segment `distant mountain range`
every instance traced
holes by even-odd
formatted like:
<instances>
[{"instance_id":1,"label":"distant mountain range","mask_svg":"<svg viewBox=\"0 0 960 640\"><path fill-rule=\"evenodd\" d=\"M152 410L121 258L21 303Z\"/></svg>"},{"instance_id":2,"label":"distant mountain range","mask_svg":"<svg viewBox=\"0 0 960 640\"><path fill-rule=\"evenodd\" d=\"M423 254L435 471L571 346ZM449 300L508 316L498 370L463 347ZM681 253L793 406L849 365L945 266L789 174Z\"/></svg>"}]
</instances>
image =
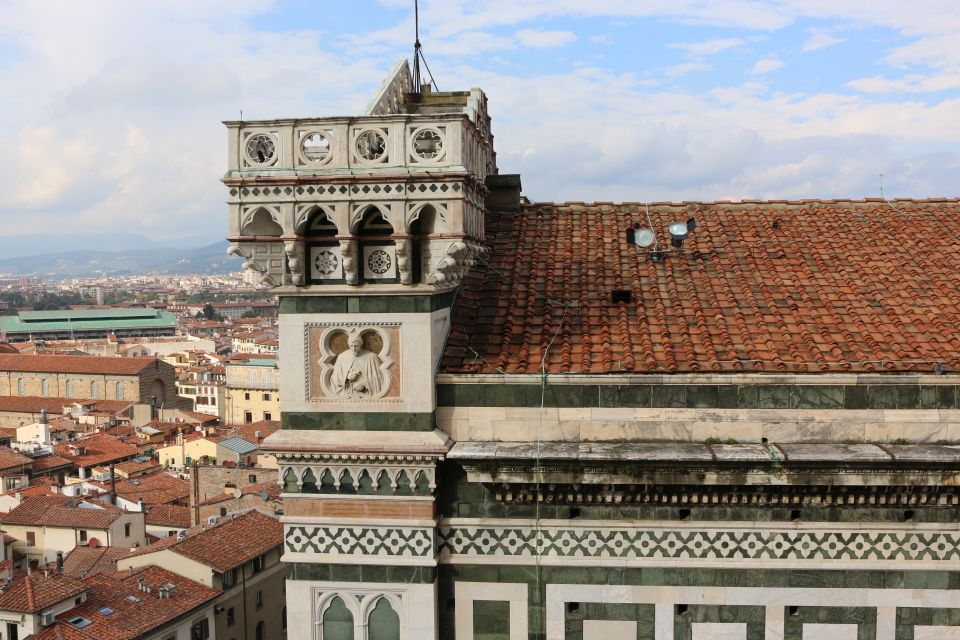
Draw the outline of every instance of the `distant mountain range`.
<instances>
[{"instance_id":1,"label":"distant mountain range","mask_svg":"<svg viewBox=\"0 0 960 640\"><path fill-rule=\"evenodd\" d=\"M70 278L154 274L224 274L241 270L243 258L226 255L227 241L221 241L208 245L183 249L158 247L150 248L133 248L119 251L86 248L82 250L52 251L35 255L23 255L0 259L0 276L33 277L56 280ZM0 255L8 255L2 252L3 241L13 237L0 238ZM44 241L33 246L44 248ZM113 247L123 246L127 243L117 243ZM72 247L79 245L75 237Z\"/></svg>"},{"instance_id":2,"label":"distant mountain range","mask_svg":"<svg viewBox=\"0 0 960 640\"><path fill-rule=\"evenodd\" d=\"M5 259L76 251L124 251L146 249L186 249L197 248L209 245L219 240L217 235L192 236L173 240L157 241L138 234L121 232L97 234L65 234L61 233L37 234L0 235L0 257Z\"/></svg>"}]
</instances>

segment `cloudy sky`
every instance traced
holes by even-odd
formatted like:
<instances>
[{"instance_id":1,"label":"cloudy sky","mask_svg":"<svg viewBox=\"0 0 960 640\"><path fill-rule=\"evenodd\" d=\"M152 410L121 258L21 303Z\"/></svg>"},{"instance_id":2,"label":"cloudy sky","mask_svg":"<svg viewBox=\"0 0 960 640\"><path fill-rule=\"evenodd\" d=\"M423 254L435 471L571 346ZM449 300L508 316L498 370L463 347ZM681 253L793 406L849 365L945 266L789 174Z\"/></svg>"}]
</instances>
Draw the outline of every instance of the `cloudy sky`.
<instances>
[{"instance_id":1,"label":"cloudy sky","mask_svg":"<svg viewBox=\"0 0 960 640\"><path fill-rule=\"evenodd\" d=\"M439 90L482 87L489 95L500 170L522 173L525 193L533 200L637 201L879 196L881 172L887 197L957 196L960 171L960 12L952 0L421 0L421 39ZM222 237L226 224L222 175L225 164L224 119L337 115L357 114L396 60L412 48L412 0L0 0L0 132L6 144L0 172L0 235L57 231L75 233L127 230L160 240L187 236Z\"/></svg>"}]
</instances>

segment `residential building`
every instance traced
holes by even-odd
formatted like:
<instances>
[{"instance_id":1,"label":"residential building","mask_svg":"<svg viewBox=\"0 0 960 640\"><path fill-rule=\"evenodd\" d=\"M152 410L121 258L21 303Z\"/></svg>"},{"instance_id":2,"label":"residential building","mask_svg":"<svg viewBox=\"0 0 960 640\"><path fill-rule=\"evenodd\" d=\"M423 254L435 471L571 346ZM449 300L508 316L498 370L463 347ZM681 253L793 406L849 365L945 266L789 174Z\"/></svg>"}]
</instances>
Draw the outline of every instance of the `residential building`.
<instances>
[{"instance_id":1,"label":"residential building","mask_svg":"<svg viewBox=\"0 0 960 640\"><path fill-rule=\"evenodd\" d=\"M207 522L210 517L221 516L248 511L254 509L260 512L274 515L278 517L283 514L283 502L281 496L283 488L273 479L269 481L241 486L229 486L221 493L205 500L199 504L196 510L197 516L197 522ZM150 520L152 514L148 512L148 532L150 532Z\"/></svg>"},{"instance_id":2,"label":"residential building","mask_svg":"<svg viewBox=\"0 0 960 640\"><path fill-rule=\"evenodd\" d=\"M15 571L12 580L0 593L0 632L5 640L23 640L36 637L47 626L53 624L56 616L85 602L87 597L87 589L81 581L55 572L39 572Z\"/></svg>"},{"instance_id":3,"label":"residential building","mask_svg":"<svg viewBox=\"0 0 960 640\"><path fill-rule=\"evenodd\" d=\"M281 425L261 446L276 455L283 484L289 637L304 640L337 634L372 639L535 638L715 638L870 639L955 637L960 613L960 523L960 458L956 420L960 406L960 199L650 203L531 203L521 196L520 176L499 175L483 91L432 92L416 86L401 62L362 116L229 122L226 184L231 248L279 294Z\"/></svg>"},{"instance_id":4,"label":"residential building","mask_svg":"<svg viewBox=\"0 0 960 640\"><path fill-rule=\"evenodd\" d=\"M190 367L177 382L178 395L192 401L194 411L224 418L226 392L224 367L220 365L209 365L200 367Z\"/></svg>"},{"instance_id":5,"label":"residential building","mask_svg":"<svg viewBox=\"0 0 960 640\"><path fill-rule=\"evenodd\" d=\"M187 435L179 434L173 443L157 448L156 453L159 463L165 467L181 470L195 463L208 464L216 461L217 453L217 440L209 438L196 432Z\"/></svg>"},{"instance_id":6,"label":"residential building","mask_svg":"<svg viewBox=\"0 0 960 640\"><path fill-rule=\"evenodd\" d=\"M67 444L56 445L54 448L57 455L70 461L77 470L79 479L85 479L91 477L95 468L122 463L141 456L141 452L137 446L128 444L109 434L95 434Z\"/></svg>"},{"instance_id":7,"label":"residential building","mask_svg":"<svg viewBox=\"0 0 960 640\"><path fill-rule=\"evenodd\" d=\"M270 421L278 417L280 408L277 359L260 356L236 362L229 362L225 365L226 381L225 415L227 423L250 423L263 420Z\"/></svg>"},{"instance_id":8,"label":"residential building","mask_svg":"<svg viewBox=\"0 0 960 640\"><path fill-rule=\"evenodd\" d=\"M253 466L257 464L257 460L259 449L259 445L248 441L238 436L233 436L220 440L216 442L217 449L216 460L220 465L229 464L233 464L239 466Z\"/></svg>"},{"instance_id":9,"label":"residential building","mask_svg":"<svg viewBox=\"0 0 960 640\"><path fill-rule=\"evenodd\" d=\"M144 513L125 511L107 504L89 502L62 494L46 494L26 499L0 518L3 531L15 539L13 548L16 553L25 556L30 565L39 566L55 561L58 552L66 554L78 546L84 545L137 547L146 544Z\"/></svg>"},{"instance_id":10,"label":"residential building","mask_svg":"<svg viewBox=\"0 0 960 640\"><path fill-rule=\"evenodd\" d=\"M220 592L215 601L218 613L211 638L281 639L286 637L286 612L284 600L284 570L280 560L283 542L283 527L277 519L255 511L223 518L214 517L203 527L196 527L179 536L169 537L136 551L117 564L121 570L159 564L183 576Z\"/></svg>"},{"instance_id":11,"label":"residential building","mask_svg":"<svg viewBox=\"0 0 960 640\"><path fill-rule=\"evenodd\" d=\"M25 355L0 354L0 396L38 396L54 398L68 398L131 401L140 404L154 404L170 408L189 408L186 401L176 395L175 370L168 364L153 358L116 358L88 356Z\"/></svg>"},{"instance_id":12,"label":"residential building","mask_svg":"<svg viewBox=\"0 0 960 640\"><path fill-rule=\"evenodd\" d=\"M16 315L0 317L0 339L13 343L42 339L51 340L67 340L89 338L105 338L110 335L118 337L171 336L177 333L179 326L176 317L170 313L149 308L113 308L101 309L34 311L20 311Z\"/></svg>"},{"instance_id":13,"label":"residential building","mask_svg":"<svg viewBox=\"0 0 960 640\"><path fill-rule=\"evenodd\" d=\"M40 422L45 412L49 419L68 417L92 426L99 426L109 424L115 424L131 419L135 400L80 400L72 398L34 396L0 396L0 428L16 428L25 424Z\"/></svg>"},{"instance_id":14,"label":"residential building","mask_svg":"<svg viewBox=\"0 0 960 640\"><path fill-rule=\"evenodd\" d=\"M0 447L0 483L2 483L2 491L6 492L27 487L30 483L34 459L17 452L8 447Z\"/></svg>"},{"instance_id":15,"label":"residential building","mask_svg":"<svg viewBox=\"0 0 960 640\"><path fill-rule=\"evenodd\" d=\"M86 598L68 610L57 615L54 623L33 636L31 640L203 640L216 638L212 631L215 619L214 602L219 595L217 591L164 568L150 566L120 574L96 573L82 580Z\"/></svg>"},{"instance_id":16,"label":"residential building","mask_svg":"<svg viewBox=\"0 0 960 640\"><path fill-rule=\"evenodd\" d=\"M122 546L98 546L82 545L74 548L63 557L62 567L58 567L58 561L47 566L47 571L56 571L68 577L80 580L99 574L111 575L117 573L117 561L130 554L130 548Z\"/></svg>"},{"instance_id":17,"label":"residential building","mask_svg":"<svg viewBox=\"0 0 960 640\"><path fill-rule=\"evenodd\" d=\"M150 506L146 513L146 531L148 535L157 538L165 538L178 533L191 527L191 507L168 504Z\"/></svg>"}]
</instances>

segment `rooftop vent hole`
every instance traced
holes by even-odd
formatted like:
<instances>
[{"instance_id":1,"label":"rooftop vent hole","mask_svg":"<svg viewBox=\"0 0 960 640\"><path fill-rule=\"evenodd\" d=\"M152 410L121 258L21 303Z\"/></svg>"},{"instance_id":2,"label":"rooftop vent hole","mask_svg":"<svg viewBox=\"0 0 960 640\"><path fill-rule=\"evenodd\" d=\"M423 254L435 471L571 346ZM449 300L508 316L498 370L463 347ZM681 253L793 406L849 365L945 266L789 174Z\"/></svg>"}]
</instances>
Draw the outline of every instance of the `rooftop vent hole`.
<instances>
[{"instance_id":1,"label":"rooftop vent hole","mask_svg":"<svg viewBox=\"0 0 960 640\"><path fill-rule=\"evenodd\" d=\"M626 303L632 303L632 292L629 290L620 289L616 289L611 292L611 300L613 304Z\"/></svg>"}]
</instances>

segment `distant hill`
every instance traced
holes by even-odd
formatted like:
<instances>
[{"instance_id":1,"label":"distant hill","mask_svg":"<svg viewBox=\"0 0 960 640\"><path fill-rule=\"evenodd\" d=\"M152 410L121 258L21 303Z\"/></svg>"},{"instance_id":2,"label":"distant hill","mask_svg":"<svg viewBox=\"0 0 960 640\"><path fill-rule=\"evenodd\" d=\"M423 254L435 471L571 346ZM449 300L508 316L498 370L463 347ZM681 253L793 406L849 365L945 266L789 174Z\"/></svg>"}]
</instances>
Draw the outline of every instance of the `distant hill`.
<instances>
[{"instance_id":1,"label":"distant hill","mask_svg":"<svg viewBox=\"0 0 960 640\"><path fill-rule=\"evenodd\" d=\"M222 274L239 271L242 264L242 258L225 254L229 243L222 241L200 247L183 249L161 248L133 249L121 251L88 250L78 251L54 252L4 259L0 260L0 274L20 277L30 276L48 279L60 279L82 277L155 274Z\"/></svg>"},{"instance_id":2,"label":"distant hill","mask_svg":"<svg viewBox=\"0 0 960 640\"><path fill-rule=\"evenodd\" d=\"M80 247L84 251L125 251L168 248L182 249L197 248L209 245L217 240L216 236L194 236L166 241L157 241L138 234L121 232L98 234L65 234L61 233L37 234L0 235L0 255L4 258L14 258L75 251Z\"/></svg>"}]
</instances>

